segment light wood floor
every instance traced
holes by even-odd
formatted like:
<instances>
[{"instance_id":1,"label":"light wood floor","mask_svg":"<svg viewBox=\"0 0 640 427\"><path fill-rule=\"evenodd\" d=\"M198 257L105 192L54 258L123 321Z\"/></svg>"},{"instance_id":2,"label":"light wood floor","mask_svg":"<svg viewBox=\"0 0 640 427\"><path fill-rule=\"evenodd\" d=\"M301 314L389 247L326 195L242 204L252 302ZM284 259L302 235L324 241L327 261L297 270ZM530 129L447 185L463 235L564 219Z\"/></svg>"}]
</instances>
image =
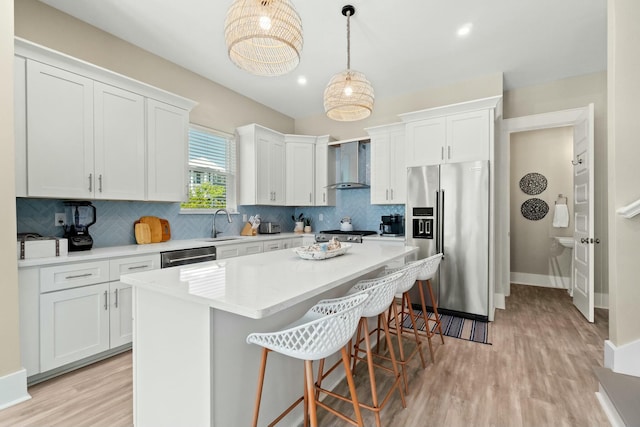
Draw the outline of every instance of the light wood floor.
<instances>
[{"instance_id":1,"label":"light wood floor","mask_svg":"<svg viewBox=\"0 0 640 427\"><path fill-rule=\"evenodd\" d=\"M436 344L436 362L421 370L417 358L411 366L407 409L402 409L396 393L382 413L382 424L387 426L610 426L594 394L598 386L592 368L603 364L603 342L608 336L607 310L596 310L596 323L587 323L573 306L566 292L561 290L514 285L505 310L498 310L490 329L491 346L446 337L445 345ZM29 388L33 399L0 412L0 426L132 426L132 410L131 354L129 352L91 366ZM359 398L366 401L370 389L360 364L357 377ZM346 424L320 410L322 426L342 426ZM365 426L374 426L373 415L365 410ZM384 391L384 374L379 377ZM251 406L253 399L251 395L246 403ZM429 358L425 344L425 357Z\"/></svg>"}]
</instances>

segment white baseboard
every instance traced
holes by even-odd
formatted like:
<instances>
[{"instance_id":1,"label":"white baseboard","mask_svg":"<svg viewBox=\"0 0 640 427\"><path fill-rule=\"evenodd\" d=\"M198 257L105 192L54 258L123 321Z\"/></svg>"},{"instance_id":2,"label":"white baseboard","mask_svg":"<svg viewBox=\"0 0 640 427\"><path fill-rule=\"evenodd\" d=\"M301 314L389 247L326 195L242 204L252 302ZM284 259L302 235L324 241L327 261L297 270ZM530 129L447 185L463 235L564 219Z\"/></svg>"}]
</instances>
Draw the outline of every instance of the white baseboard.
<instances>
[{"instance_id":1,"label":"white baseboard","mask_svg":"<svg viewBox=\"0 0 640 427\"><path fill-rule=\"evenodd\" d=\"M621 346L617 346L609 340L605 340L604 355L604 366L617 373L640 377L640 340L625 344Z\"/></svg>"},{"instance_id":2,"label":"white baseboard","mask_svg":"<svg viewBox=\"0 0 640 427\"><path fill-rule=\"evenodd\" d=\"M604 293L595 293L594 298L594 306L597 308L608 309L609 307L609 295Z\"/></svg>"},{"instance_id":3,"label":"white baseboard","mask_svg":"<svg viewBox=\"0 0 640 427\"><path fill-rule=\"evenodd\" d=\"M30 399L31 397L27 391L27 376L25 368L13 373L0 377L0 410L4 409Z\"/></svg>"},{"instance_id":4,"label":"white baseboard","mask_svg":"<svg viewBox=\"0 0 640 427\"><path fill-rule=\"evenodd\" d=\"M515 272L510 272L510 279L511 283L545 287L563 289L570 289L570 277L534 274Z\"/></svg>"},{"instance_id":5,"label":"white baseboard","mask_svg":"<svg viewBox=\"0 0 640 427\"><path fill-rule=\"evenodd\" d=\"M504 294L500 293L495 293L494 296L494 305L496 309L506 309L506 298Z\"/></svg>"},{"instance_id":6,"label":"white baseboard","mask_svg":"<svg viewBox=\"0 0 640 427\"><path fill-rule=\"evenodd\" d=\"M624 423L608 396L600 385L600 390L595 393L598 400L609 421L613 427L625 427Z\"/></svg>"}]
</instances>

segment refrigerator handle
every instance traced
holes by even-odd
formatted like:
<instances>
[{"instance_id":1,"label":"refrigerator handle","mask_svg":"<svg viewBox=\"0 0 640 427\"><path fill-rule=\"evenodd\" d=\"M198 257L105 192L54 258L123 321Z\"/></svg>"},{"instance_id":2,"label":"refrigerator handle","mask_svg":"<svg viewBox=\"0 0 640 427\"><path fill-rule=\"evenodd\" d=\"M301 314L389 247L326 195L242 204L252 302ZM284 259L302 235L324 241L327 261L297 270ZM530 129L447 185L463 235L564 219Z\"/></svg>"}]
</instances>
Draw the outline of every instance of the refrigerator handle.
<instances>
[{"instance_id":1,"label":"refrigerator handle","mask_svg":"<svg viewBox=\"0 0 640 427\"><path fill-rule=\"evenodd\" d=\"M441 189L440 215L440 229L439 229L441 234L440 239L440 251L443 255L442 254L442 259L443 261L445 256L444 245L444 237L445 223L444 219L445 209L445 191Z\"/></svg>"},{"instance_id":2,"label":"refrigerator handle","mask_svg":"<svg viewBox=\"0 0 640 427\"><path fill-rule=\"evenodd\" d=\"M440 222L441 218L440 213L440 191L436 191L436 199L435 197L436 203L435 215L436 219L435 229L436 249L436 253L440 253L441 252L440 245Z\"/></svg>"}]
</instances>

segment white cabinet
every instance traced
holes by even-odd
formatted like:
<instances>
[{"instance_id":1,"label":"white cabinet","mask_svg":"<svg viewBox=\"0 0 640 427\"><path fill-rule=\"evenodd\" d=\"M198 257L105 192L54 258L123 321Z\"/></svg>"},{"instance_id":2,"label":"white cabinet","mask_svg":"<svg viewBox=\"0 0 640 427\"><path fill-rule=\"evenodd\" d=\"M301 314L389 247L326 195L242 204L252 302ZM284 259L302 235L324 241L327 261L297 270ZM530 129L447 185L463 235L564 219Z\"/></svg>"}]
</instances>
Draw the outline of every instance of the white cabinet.
<instances>
[{"instance_id":1,"label":"white cabinet","mask_svg":"<svg viewBox=\"0 0 640 427\"><path fill-rule=\"evenodd\" d=\"M285 152L284 135L258 125L254 124L237 128L240 173L239 182L240 191L238 204L243 205L285 205Z\"/></svg>"},{"instance_id":2,"label":"white cabinet","mask_svg":"<svg viewBox=\"0 0 640 427\"><path fill-rule=\"evenodd\" d=\"M335 183L336 169L336 163L335 150L329 150L328 142L332 139L327 135L317 137L315 147L315 189L314 193L316 206L335 206L336 202L336 190L327 188L328 185Z\"/></svg>"},{"instance_id":3,"label":"white cabinet","mask_svg":"<svg viewBox=\"0 0 640 427\"><path fill-rule=\"evenodd\" d=\"M489 98L404 114L399 115L406 124L406 166L420 166L433 164L454 163L478 160L492 160L494 129L494 118L500 103L500 97Z\"/></svg>"},{"instance_id":4,"label":"white cabinet","mask_svg":"<svg viewBox=\"0 0 640 427\"><path fill-rule=\"evenodd\" d=\"M160 254L151 254L124 258L58 265L39 269L39 282L40 288L39 303L39 331L33 327L33 320L21 319L21 334L39 335L39 368L33 361L33 338L25 337L23 347L30 351L22 357L28 367L28 375L40 373L128 344L132 341L132 291L130 286L119 281L121 274L158 269L160 265ZM28 308L33 302L33 283L38 281L38 269L30 269L20 274L21 285L26 287L20 303L33 315L33 309Z\"/></svg>"},{"instance_id":5,"label":"white cabinet","mask_svg":"<svg viewBox=\"0 0 640 427\"><path fill-rule=\"evenodd\" d=\"M187 163L189 111L152 99L147 99L148 170L147 175L148 190L147 199L155 201L184 201L187 197L187 181L188 167Z\"/></svg>"},{"instance_id":6,"label":"white cabinet","mask_svg":"<svg viewBox=\"0 0 640 427\"><path fill-rule=\"evenodd\" d=\"M93 160L94 156L93 131L93 81L79 75L35 61L27 60L27 132L28 138L27 151L28 195L36 197L49 197L92 198L95 181Z\"/></svg>"},{"instance_id":7,"label":"white cabinet","mask_svg":"<svg viewBox=\"0 0 640 427\"><path fill-rule=\"evenodd\" d=\"M15 181L16 197L27 197L27 187L26 140L27 133L26 122L26 59L19 57L14 57L14 126L16 182Z\"/></svg>"},{"instance_id":8,"label":"white cabinet","mask_svg":"<svg viewBox=\"0 0 640 427\"><path fill-rule=\"evenodd\" d=\"M264 245L262 241L259 242L237 243L226 245L221 245L216 247L216 259L223 259L254 254L258 253L262 253L264 250Z\"/></svg>"},{"instance_id":9,"label":"white cabinet","mask_svg":"<svg viewBox=\"0 0 640 427\"><path fill-rule=\"evenodd\" d=\"M315 199L314 194L315 166L315 146L316 138L312 136L285 135L286 157L286 205L291 206L313 206Z\"/></svg>"},{"instance_id":10,"label":"white cabinet","mask_svg":"<svg viewBox=\"0 0 640 427\"><path fill-rule=\"evenodd\" d=\"M404 149L405 125L401 123L392 125L365 129L371 137L370 143L371 147L371 204L405 204L406 195L406 170Z\"/></svg>"},{"instance_id":11,"label":"white cabinet","mask_svg":"<svg viewBox=\"0 0 640 427\"><path fill-rule=\"evenodd\" d=\"M302 238L285 238L287 239L269 240L264 242L264 252L289 249L301 246L302 244Z\"/></svg>"},{"instance_id":12,"label":"white cabinet","mask_svg":"<svg viewBox=\"0 0 640 427\"><path fill-rule=\"evenodd\" d=\"M94 197L98 199L121 200L145 200L145 111L144 98L137 94L98 82L94 82L94 174L96 181L94 185Z\"/></svg>"}]
</instances>

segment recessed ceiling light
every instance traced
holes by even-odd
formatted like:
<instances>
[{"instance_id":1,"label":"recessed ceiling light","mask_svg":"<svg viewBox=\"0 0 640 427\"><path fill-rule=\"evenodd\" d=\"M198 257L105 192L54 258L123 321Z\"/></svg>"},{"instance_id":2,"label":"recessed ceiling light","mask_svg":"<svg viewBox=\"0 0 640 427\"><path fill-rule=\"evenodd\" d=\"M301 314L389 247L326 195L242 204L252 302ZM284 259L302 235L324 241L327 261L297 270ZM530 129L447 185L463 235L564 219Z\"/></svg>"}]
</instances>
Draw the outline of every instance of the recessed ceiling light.
<instances>
[{"instance_id":1,"label":"recessed ceiling light","mask_svg":"<svg viewBox=\"0 0 640 427\"><path fill-rule=\"evenodd\" d=\"M467 23L458 28L457 33L458 36L461 37L465 37L470 34L472 27L472 23Z\"/></svg>"},{"instance_id":2,"label":"recessed ceiling light","mask_svg":"<svg viewBox=\"0 0 640 427\"><path fill-rule=\"evenodd\" d=\"M297 80L298 84L302 86L305 85L306 85L307 81L306 77L304 76L299 76Z\"/></svg>"}]
</instances>

